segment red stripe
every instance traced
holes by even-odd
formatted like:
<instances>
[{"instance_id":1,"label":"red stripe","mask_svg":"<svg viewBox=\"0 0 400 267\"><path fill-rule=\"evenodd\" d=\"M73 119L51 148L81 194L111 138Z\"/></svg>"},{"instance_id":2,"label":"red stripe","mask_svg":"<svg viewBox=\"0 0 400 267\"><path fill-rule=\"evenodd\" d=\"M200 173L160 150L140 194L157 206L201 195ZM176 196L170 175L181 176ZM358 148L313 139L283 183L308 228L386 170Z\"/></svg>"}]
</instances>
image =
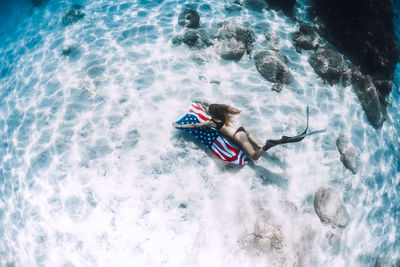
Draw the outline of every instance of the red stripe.
<instances>
[{"instance_id":1,"label":"red stripe","mask_svg":"<svg viewBox=\"0 0 400 267\"><path fill-rule=\"evenodd\" d=\"M201 114L197 114L200 118L204 120L208 120L208 118Z\"/></svg>"},{"instance_id":2,"label":"red stripe","mask_svg":"<svg viewBox=\"0 0 400 267\"><path fill-rule=\"evenodd\" d=\"M211 149L216 156L222 160L227 161L227 159L225 158L213 149Z\"/></svg>"},{"instance_id":3,"label":"red stripe","mask_svg":"<svg viewBox=\"0 0 400 267\"><path fill-rule=\"evenodd\" d=\"M195 110L190 109L189 112L192 112L199 116L202 120L208 120L208 118L203 115L200 113L199 113Z\"/></svg>"},{"instance_id":4,"label":"red stripe","mask_svg":"<svg viewBox=\"0 0 400 267\"><path fill-rule=\"evenodd\" d=\"M233 150L234 154L238 154L240 152L238 150L233 147L227 142L224 140L224 142L228 149L229 148L232 152Z\"/></svg>"},{"instance_id":5,"label":"red stripe","mask_svg":"<svg viewBox=\"0 0 400 267\"><path fill-rule=\"evenodd\" d=\"M225 151L227 150L222 146L218 140L218 138L214 143L220 150ZM230 158L233 156L227 155L225 155L226 157ZM232 153L226 152L227 154L231 154Z\"/></svg>"},{"instance_id":6,"label":"red stripe","mask_svg":"<svg viewBox=\"0 0 400 267\"><path fill-rule=\"evenodd\" d=\"M199 107L193 104L192 103L192 107L198 110L205 111L205 109Z\"/></svg>"}]
</instances>

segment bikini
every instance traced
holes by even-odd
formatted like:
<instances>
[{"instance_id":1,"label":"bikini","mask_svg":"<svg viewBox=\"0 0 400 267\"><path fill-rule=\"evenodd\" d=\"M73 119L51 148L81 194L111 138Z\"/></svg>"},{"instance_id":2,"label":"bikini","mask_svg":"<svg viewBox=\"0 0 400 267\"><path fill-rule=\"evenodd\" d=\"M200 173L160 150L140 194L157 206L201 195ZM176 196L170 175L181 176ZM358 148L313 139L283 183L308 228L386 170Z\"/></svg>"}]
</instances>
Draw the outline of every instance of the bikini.
<instances>
[{"instance_id":1,"label":"bikini","mask_svg":"<svg viewBox=\"0 0 400 267\"><path fill-rule=\"evenodd\" d=\"M225 122L226 121L222 121L218 122L212 119L212 121L216 124L216 128L218 131L224 126ZM240 126L235 132L233 136L232 137L233 140L234 138L237 133L242 131L246 133L247 135L247 133L244 128L245 127Z\"/></svg>"}]
</instances>

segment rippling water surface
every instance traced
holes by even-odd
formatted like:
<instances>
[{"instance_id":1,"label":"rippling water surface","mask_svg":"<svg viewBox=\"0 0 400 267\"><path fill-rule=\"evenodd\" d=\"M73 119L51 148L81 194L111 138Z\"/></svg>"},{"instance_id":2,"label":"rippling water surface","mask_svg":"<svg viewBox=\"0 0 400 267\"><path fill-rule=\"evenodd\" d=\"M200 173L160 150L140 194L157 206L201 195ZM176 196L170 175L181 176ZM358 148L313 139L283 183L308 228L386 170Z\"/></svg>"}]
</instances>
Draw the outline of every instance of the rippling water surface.
<instances>
[{"instance_id":1,"label":"rippling water surface","mask_svg":"<svg viewBox=\"0 0 400 267\"><path fill-rule=\"evenodd\" d=\"M400 257L400 214L399 89L391 91L387 122L378 131L369 124L352 87L330 86L323 83L308 64L308 52L297 53L291 42L291 34L298 29L298 24L273 11L258 12L247 8L232 12L225 10L226 1L101 1L80 1L84 17L69 25L63 25L62 18L74 1L49 1L36 8L23 1L9 3L3 8L0 51L0 227L0 265L17 266L213 266L374 266L377 258L392 264ZM240 168L226 165L191 139L171 127L171 123L183 115L194 98L234 105L243 111L236 121L263 139L295 134L305 126L305 107L310 106L310 129L327 128L328 134L315 136L300 143L272 148L260 161ZM172 45L171 39L185 30L176 22L180 11L187 6L195 7L201 16L201 28L211 28L226 20L251 27L256 35L255 50L266 46L264 32L274 32L280 37L276 47L288 57L295 81L279 93L257 72L253 59L246 55L238 62L221 60L216 46L195 50L183 45ZM322 224L314 211L313 196L320 186L330 186L338 192L351 218L346 228L338 229ZM347 135L352 145L360 151L360 168L356 176L342 166L335 141L341 132ZM262 250L263 245L250 243L249 238L263 225L267 225L279 241L269 250ZM339 242L331 246L327 237L333 233ZM300 4L296 13L302 17L304 7ZM399 71L395 78L400 85Z\"/></svg>"}]
</instances>

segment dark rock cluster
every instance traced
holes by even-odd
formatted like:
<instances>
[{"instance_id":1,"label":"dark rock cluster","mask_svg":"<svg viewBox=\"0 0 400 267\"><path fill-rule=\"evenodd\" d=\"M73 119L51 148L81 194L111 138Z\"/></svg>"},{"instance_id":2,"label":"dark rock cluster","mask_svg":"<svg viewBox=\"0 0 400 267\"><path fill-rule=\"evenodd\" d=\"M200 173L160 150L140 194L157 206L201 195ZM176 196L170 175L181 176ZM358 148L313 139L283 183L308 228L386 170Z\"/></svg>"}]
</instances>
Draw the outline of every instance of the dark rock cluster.
<instances>
[{"instance_id":1,"label":"dark rock cluster","mask_svg":"<svg viewBox=\"0 0 400 267\"><path fill-rule=\"evenodd\" d=\"M387 107L386 96L391 92L394 67L399 58L399 52L393 29L391 4L391 0L384 0L377 2L370 0L351 2L346 1L312 0L309 12L316 26L300 21L292 16L296 0L235 0L231 3L224 6L228 12L240 11L244 7L260 11L265 8L270 8L282 11L293 19L299 22L299 29L292 34L292 42L299 54L304 50L312 51L308 61L311 66L321 79L331 85L341 84L343 86L353 85L354 90L368 119L373 127L380 128L386 119ZM280 38L266 31L266 45L258 51L252 52L255 36L252 29L242 25L237 25L229 21L222 23L216 28L204 29L200 28L200 16L194 8L187 8L181 12L178 18L178 23L186 28L184 33L173 38L172 43L177 44L183 43L194 49L217 45L217 50L222 59L229 60L240 60L245 53L254 57L256 67L259 73L267 80L274 84L272 89L278 92L282 90L283 86L290 83L292 77L287 66L288 62L276 48ZM329 42L321 40L320 34Z\"/></svg>"},{"instance_id":2,"label":"dark rock cluster","mask_svg":"<svg viewBox=\"0 0 400 267\"><path fill-rule=\"evenodd\" d=\"M192 8L187 8L181 12L178 18L178 23L186 28L184 34L176 36L172 39L172 43L176 45L183 43L193 48L202 48L214 45L217 41L221 44L219 50L221 58L228 60L240 60L245 52L250 53L253 47L252 45L255 40L254 33L250 28L240 25L232 24L234 23L228 21L221 24L219 28L202 28L196 29L199 25L200 17L196 10Z\"/></svg>"},{"instance_id":3,"label":"dark rock cluster","mask_svg":"<svg viewBox=\"0 0 400 267\"><path fill-rule=\"evenodd\" d=\"M196 10L189 8L182 11L178 18L178 23L186 28L182 35L175 36L172 40L173 45L178 45L183 43L194 49L199 49L211 46L216 45L218 51L221 58L227 60L240 60L246 52L250 55L253 49L253 45L255 41L255 35L252 29L243 25L238 25L229 21L221 22L218 28L201 28L195 29L190 25L194 24L189 20L194 18L197 22L201 19ZM267 44L265 48L258 51L254 52L254 58L256 67L259 73L267 80L274 84L272 90L280 92L284 86L290 83L292 77L287 66L288 60L277 51L274 47L279 41L279 37L270 33L266 35ZM234 5L241 7L245 5L249 5L253 7L258 6L262 1L236 1L230 5ZM192 59L199 64L204 64L204 59L197 54L192 56ZM266 7L263 4L262 8Z\"/></svg>"},{"instance_id":4,"label":"dark rock cluster","mask_svg":"<svg viewBox=\"0 0 400 267\"><path fill-rule=\"evenodd\" d=\"M83 18L85 15L86 14L82 11L83 7L81 5L75 4L65 13L65 14L62 19L62 24L65 26L71 25L72 24Z\"/></svg>"},{"instance_id":5,"label":"dark rock cluster","mask_svg":"<svg viewBox=\"0 0 400 267\"><path fill-rule=\"evenodd\" d=\"M344 67L344 61L342 55L333 50L326 47L322 47L317 50L310 56L308 60L310 64L314 70L323 80L327 81L331 85L339 83Z\"/></svg>"},{"instance_id":6,"label":"dark rock cluster","mask_svg":"<svg viewBox=\"0 0 400 267\"><path fill-rule=\"evenodd\" d=\"M328 0L311 0L312 8L310 8L309 13L319 27L319 32L323 36L337 48L352 60L353 64L359 66L361 72L365 75L370 75L373 83L380 95L382 99L390 92L388 84L393 78L394 69L399 59L399 49L394 32L392 4L392 0L383 0L379 1L371 0L357 0L353 1L341 0L334 1Z\"/></svg>"},{"instance_id":7,"label":"dark rock cluster","mask_svg":"<svg viewBox=\"0 0 400 267\"><path fill-rule=\"evenodd\" d=\"M368 119L372 125L376 128L381 127L386 118L386 104L382 102L380 95L376 88L370 75L364 75L358 71L354 71L352 74L352 83L356 94L360 101L362 107L365 112Z\"/></svg>"},{"instance_id":8,"label":"dark rock cluster","mask_svg":"<svg viewBox=\"0 0 400 267\"><path fill-rule=\"evenodd\" d=\"M314 50L319 47L320 40L318 36L318 35L313 27L306 23L302 22L298 31L293 34L292 37L293 44L298 52L301 52L301 50Z\"/></svg>"},{"instance_id":9,"label":"dark rock cluster","mask_svg":"<svg viewBox=\"0 0 400 267\"><path fill-rule=\"evenodd\" d=\"M311 0L312 5L308 13L315 23L317 27L312 26L300 21L300 29L292 35L293 44L299 53L303 50L314 50L308 61L318 75L325 81L332 85L340 83L344 86L352 85L371 124L376 128L380 128L385 121L387 104L386 97L392 90L392 82L395 67L400 57L399 47L394 33L392 4L392 0L384 0L380 1L366 0L347 1L343 0L334 1L326 0ZM334 47L329 47L327 43L321 48L320 34ZM352 62L345 61L339 52Z\"/></svg>"}]
</instances>

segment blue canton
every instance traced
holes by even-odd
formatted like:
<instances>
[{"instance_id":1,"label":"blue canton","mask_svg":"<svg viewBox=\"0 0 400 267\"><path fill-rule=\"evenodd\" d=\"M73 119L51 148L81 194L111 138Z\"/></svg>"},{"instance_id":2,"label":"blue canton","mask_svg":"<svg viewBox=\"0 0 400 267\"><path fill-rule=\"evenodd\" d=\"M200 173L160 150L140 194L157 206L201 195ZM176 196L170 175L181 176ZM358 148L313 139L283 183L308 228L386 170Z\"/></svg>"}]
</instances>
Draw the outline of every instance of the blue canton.
<instances>
[{"instance_id":1,"label":"blue canton","mask_svg":"<svg viewBox=\"0 0 400 267\"><path fill-rule=\"evenodd\" d=\"M180 128L183 130L195 136L195 138L199 140L205 145L209 148L211 148L216 139L220 136L218 132L215 128L209 127L201 127L199 128L186 128ZM192 114L188 114L178 121L177 120L177 124L191 124L200 123L200 122L196 116Z\"/></svg>"}]
</instances>

